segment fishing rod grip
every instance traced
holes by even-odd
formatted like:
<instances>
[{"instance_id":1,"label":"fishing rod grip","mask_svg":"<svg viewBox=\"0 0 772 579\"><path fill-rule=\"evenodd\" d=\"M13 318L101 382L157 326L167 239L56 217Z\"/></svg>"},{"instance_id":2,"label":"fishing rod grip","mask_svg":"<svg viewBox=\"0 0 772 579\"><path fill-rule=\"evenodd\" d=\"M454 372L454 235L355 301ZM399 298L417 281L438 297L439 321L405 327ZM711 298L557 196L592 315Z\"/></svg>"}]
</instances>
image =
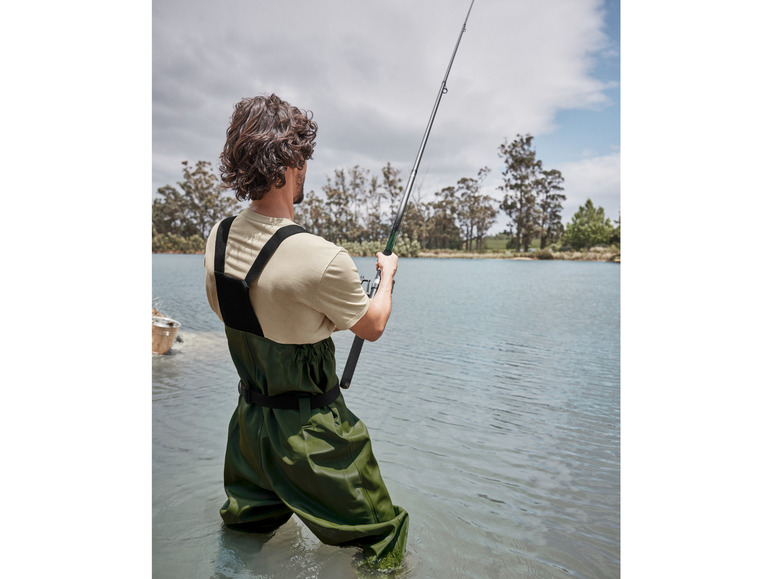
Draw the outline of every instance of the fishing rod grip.
<instances>
[{"instance_id":1,"label":"fishing rod grip","mask_svg":"<svg viewBox=\"0 0 772 579\"><path fill-rule=\"evenodd\" d=\"M356 335L352 344L340 383L340 388L347 389L350 387L353 376L362 347L364 340Z\"/></svg>"}]
</instances>

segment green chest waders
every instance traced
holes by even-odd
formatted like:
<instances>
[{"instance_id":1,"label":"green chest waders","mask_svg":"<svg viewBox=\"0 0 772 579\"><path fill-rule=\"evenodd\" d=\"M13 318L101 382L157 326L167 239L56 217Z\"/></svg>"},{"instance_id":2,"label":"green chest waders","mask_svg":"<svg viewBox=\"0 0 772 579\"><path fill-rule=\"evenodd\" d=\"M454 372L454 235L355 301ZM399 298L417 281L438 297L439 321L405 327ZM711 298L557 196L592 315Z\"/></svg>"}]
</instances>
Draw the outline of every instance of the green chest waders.
<instances>
[{"instance_id":1,"label":"green chest waders","mask_svg":"<svg viewBox=\"0 0 772 579\"><path fill-rule=\"evenodd\" d=\"M230 422L224 469L224 483L227 499L221 510L222 519L229 528L262 533L273 532L295 513L324 544L362 547L366 564L381 568L399 567L404 553L408 527L408 512L392 503L373 454L367 427L346 406L341 394L336 373L334 345L331 338L312 344L281 344L265 338L249 298L249 286L254 283L280 243L289 236L306 232L294 224L279 229L264 246L244 281L224 274L225 250L232 217L222 222L217 232L214 266L218 297L231 356L240 378L238 404Z\"/></svg>"}]
</instances>

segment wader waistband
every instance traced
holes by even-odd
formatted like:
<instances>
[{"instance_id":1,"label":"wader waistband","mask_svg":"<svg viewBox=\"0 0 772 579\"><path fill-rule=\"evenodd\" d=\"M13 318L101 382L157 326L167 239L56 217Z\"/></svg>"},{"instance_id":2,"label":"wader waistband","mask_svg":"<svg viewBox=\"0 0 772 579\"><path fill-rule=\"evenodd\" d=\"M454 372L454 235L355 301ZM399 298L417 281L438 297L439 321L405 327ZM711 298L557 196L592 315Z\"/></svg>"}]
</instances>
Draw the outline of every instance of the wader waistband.
<instances>
[{"instance_id":1,"label":"wader waistband","mask_svg":"<svg viewBox=\"0 0 772 579\"><path fill-rule=\"evenodd\" d=\"M273 409L296 410L300 410L300 403L301 399L305 399L309 400L311 409L317 409L330 405L337 399L340 394L340 387L338 384L333 388L322 394L312 396L306 393L296 392L290 392L278 395L268 396L250 389L240 381L238 387L239 394L243 397L248 404L262 406Z\"/></svg>"}]
</instances>

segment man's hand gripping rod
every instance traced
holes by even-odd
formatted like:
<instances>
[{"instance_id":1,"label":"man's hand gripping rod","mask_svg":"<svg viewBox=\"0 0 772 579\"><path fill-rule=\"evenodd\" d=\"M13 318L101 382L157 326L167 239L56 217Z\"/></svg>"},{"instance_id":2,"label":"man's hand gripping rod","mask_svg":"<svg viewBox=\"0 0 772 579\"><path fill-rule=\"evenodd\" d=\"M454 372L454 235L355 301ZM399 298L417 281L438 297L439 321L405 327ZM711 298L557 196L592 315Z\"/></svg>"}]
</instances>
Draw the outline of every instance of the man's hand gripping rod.
<instances>
[{"instance_id":1,"label":"man's hand gripping rod","mask_svg":"<svg viewBox=\"0 0 772 579\"><path fill-rule=\"evenodd\" d=\"M413 167L411 172L384 251L384 255L390 255L397 237L422 156L442 97L447 91L446 85L461 38L466 29L466 24L474 2L472 0L453 51L451 58L437 96ZM350 386L364 340L355 335L339 386L345 389ZM369 288L369 297L372 298L376 293L380 284L380 271L378 271Z\"/></svg>"}]
</instances>

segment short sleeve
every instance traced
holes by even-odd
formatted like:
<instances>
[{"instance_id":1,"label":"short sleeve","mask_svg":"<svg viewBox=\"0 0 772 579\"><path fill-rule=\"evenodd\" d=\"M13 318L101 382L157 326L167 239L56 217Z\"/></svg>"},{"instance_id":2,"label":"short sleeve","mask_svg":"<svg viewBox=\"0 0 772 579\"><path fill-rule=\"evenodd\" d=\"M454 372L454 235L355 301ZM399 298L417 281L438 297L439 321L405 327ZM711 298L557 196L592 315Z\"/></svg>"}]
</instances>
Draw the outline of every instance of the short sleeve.
<instances>
[{"instance_id":1,"label":"short sleeve","mask_svg":"<svg viewBox=\"0 0 772 579\"><path fill-rule=\"evenodd\" d=\"M359 321L368 310L370 301L362 286L358 271L355 264L346 250L341 249L330 262L321 279L315 295L314 308L321 312L334 323L338 329L349 329Z\"/></svg>"}]
</instances>

